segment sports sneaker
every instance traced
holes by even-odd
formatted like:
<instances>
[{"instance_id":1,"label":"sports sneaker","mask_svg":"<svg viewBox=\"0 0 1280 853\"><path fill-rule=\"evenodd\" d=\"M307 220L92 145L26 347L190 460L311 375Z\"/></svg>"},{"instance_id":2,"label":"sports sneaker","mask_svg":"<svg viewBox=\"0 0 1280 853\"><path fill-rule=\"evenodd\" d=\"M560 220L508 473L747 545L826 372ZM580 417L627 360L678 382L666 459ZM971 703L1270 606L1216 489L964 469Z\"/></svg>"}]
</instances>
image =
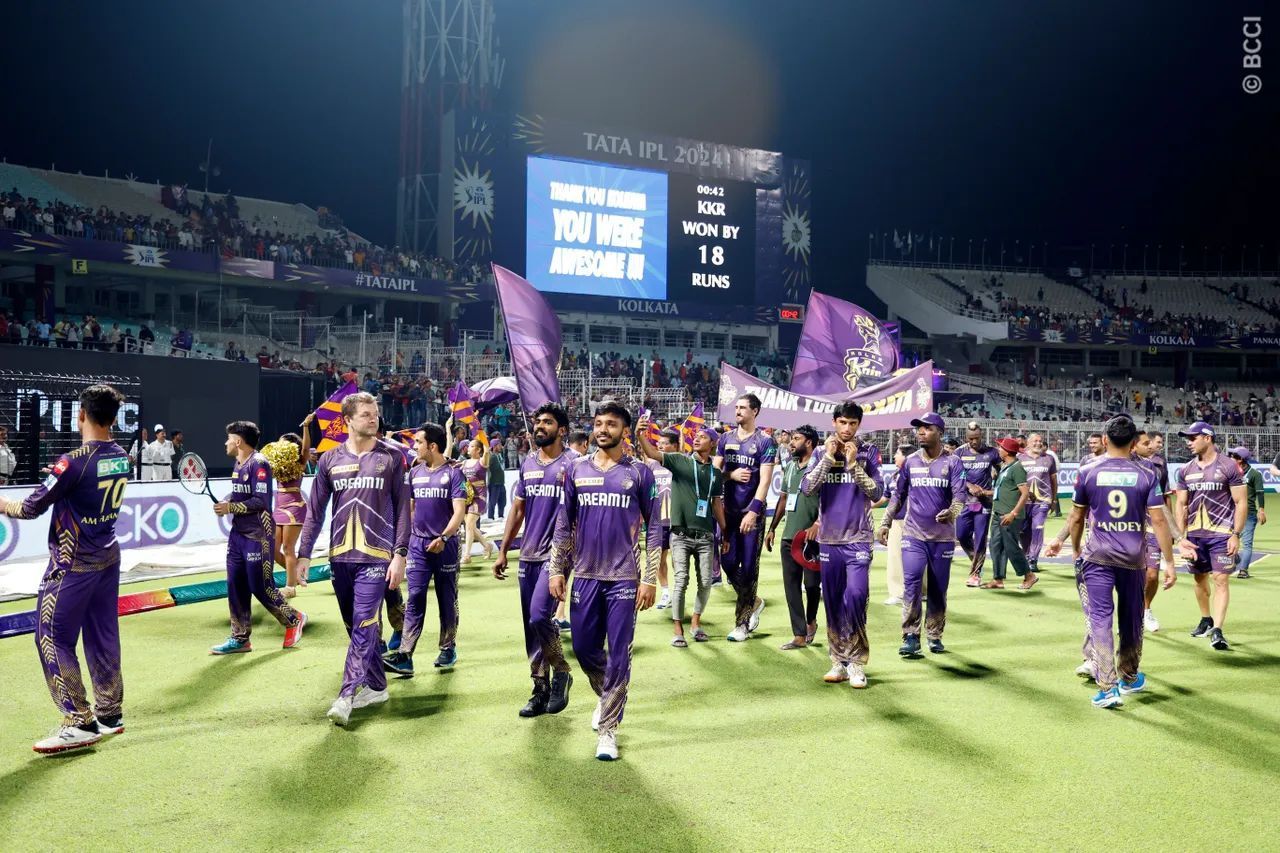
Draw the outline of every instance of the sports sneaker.
<instances>
[{"instance_id":1,"label":"sports sneaker","mask_svg":"<svg viewBox=\"0 0 1280 853\"><path fill-rule=\"evenodd\" d=\"M388 651L395 651L400 648L402 635L400 630L393 630L393 631L387 644Z\"/></svg>"},{"instance_id":2,"label":"sports sneaker","mask_svg":"<svg viewBox=\"0 0 1280 853\"><path fill-rule=\"evenodd\" d=\"M831 669L823 676L823 681L827 683L840 683L849 680L849 674L845 665L837 663L832 665Z\"/></svg>"},{"instance_id":3,"label":"sports sneaker","mask_svg":"<svg viewBox=\"0 0 1280 853\"><path fill-rule=\"evenodd\" d=\"M731 642L743 642L747 640L749 636L749 631L745 625L740 625L736 627L728 634L726 639Z\"/></svg>"},{"instance_id":4,"label":"sports sneaker","mask_svg":"<svg viewBox=\"0 0 1280 853\"><path fill-rule=\"evenodd\" d=\"M1197 626L1190 634L1193 637L1203 637L1209 634L1213 629L1213 620L1209 617L1203 617L1200 621Z\"/></svg>"},{"instance_id":5,"label":"sports sneaker","mask_svg":"<svg viewBox=\"0 0 1280 853\"><path fill-rule=\"evenodd\" d=\"M1143 616L1143 623L1146 631L1154 633L1160 631L1160 623L1151 609L1145 609Z\"/></svg>"},{"instance_id":6,"label":"sports sneaker","mask_svg":"<svg viewBox=\"0 0 1280 853\"><path fill-rule=\"evenodd\" d=\"M664 588L656 605L655 605L657 609L667 609L670 607L671 597L671 593L670 588Z\"/></svg>"},{"instance_id":7,"label":"sports sneaker","mask_svg":"<svg viewBox=\"0 0 1280 853\"><path fill-rule=\"evenodd\" d=\"M573 682L571 673L567 671L554 673L551 680L550 693L546 709L549 714L556 714L564 710L567 706L569 698L569 692Z\"/></svg>"},{"instance_id":8,"label":"sports sneaker","mask_svg":"<svg viewBox=\"0 0 1280 853\"><path fill-rule=\"evenodd\" d=\"M1140 692L1145 689L1146 683L1145 673L1139 672L1132 682L1126 682L1122 677L1118 682L1118 690L1123 695L1128 695L1134 693Z\"/></svg>"},{"instance_id":9,"label":"sports sneaker","mask_svg":"<svg viewBox=\"0 0 1280 853\"><path fill-rule=\"evenodd\" d=\"M387 654L382 660L384 670L401 676L410 677L414 676L414 665L411 656L402 652L393 652Z\"/></svg>"},{"instance_id":10,"label":"sports sneaker","mask_svg":"<svg viewBox=\"0 0 1280 853\"><path fill-rule=\"evenodd\" d=\"M100 741L102 737L100 732L92 729L63 725L51 732L49 736L33 745L33 751L42 754L51 754L90 747Z\"/></svg>"},{"instance_id":11,"label":"sports sneaker","mask_svg":"<svg viewBox=\"0 0 1280 853\"><path fill-rule=\"evenodd\" d=\"M1109 689L1100 690L1092 697L1091 701L1094 707L1101 708L1109 708L1122 705L1123 701L1118 687L1113 687Z\"/></svg>"},{"instance_id":12,"label":"sports sneaker","mask_svg":"<svg viewBox=\"0 0 1280 853\"><path fill-rule=\"evenodd\" d=\"M525 718L532 718L546 713L549 694L549 687L547 679L542 677L533 678L534 684L532 694L525 706L518 711L519 716Z\"/></svg>"},{"instance_id":13,"label":"sports sneaker","mask_svg":"<svg viewBox=\"0 0 1280 853\"><path fill-rule=\"evenodd\" d=\"M867 677L861 664L850 664L849 671L849 683L852 689L861 689L867 687Z\"/></svg>"},{"instance_id":14,"label":"sports sneaker","mask_svg":"<svg viewBox=\"0 0 1280 853\"><path fill-rule=\"evenodd\" d=\"M601 717L602 708L599 700L593 712L591 722L591 727L593 731L598 731Z\"/></svg>"},{"instance_id":15,"label":"sports sneaker","mask_svg":"<svg viewBox=\"0 0 1280 853\"><path fill-rule=\"evenodd\" d=\"M441 650L434 663L435 668L449 668L456 664L458 657L456 647L450 647Z\"/></svg>"},{"instance_id":16,"label":"sports sneaker","mask_svg":"<svg viewBox=\"0 0 1280 853\"><path fill-rule=\"evenodd\" d=\"M890 596L883 601L884 606L899 606L903 603L901 597L894 596Z\"/></svg>"},{"instance_id":17,"label":"sports sneaker","mask_svg":"<svg viewBox=\"0 0 1280 853\"><path fill-rule=\"evenodd\" d=\"M297 624L290 628L286 629L283 645L284 649L294 648L300 644L302 638L302 634L308 620L307 614L302 611L296 611L298 619Z\"/></svg>"},{"instance_id":18,"label":"sports sneaker","mask_svg":"<svg viewBox=\"0 0 1280 853\"><path fill-rule=\"evenodd\" d=\"M249 640L240 640L233 637L230 637L222 643L210 648L210 654L215 655L223 655L252 652L252 647Z\"/></svg>"},{"instance_id":19,"label":"sports sneaker","mask_svg":"<svg viewBox=\"0 0 1280 853\"><path fill-rule=\"evenodd\" d=\"M1210 634L1210 644L1215 650L1222 651L1229 650L1229 646L1221 629L1214 627Z\"/></svg>"},{"instance_id":20,"label":"sports sneaker","mask_svg":"<svg viewBox=\"0 0 1280 853\"><path fill-rule=\"evenodd\" d=\"M945 653L945 647L940 639L928 639L928 647L930 652L936 654Z\"/></svg>"},{"instance_id":21,"label":"sports sneaker","mask_svg":"<svg viewBox=\"0 0 1280 853\"><path fill-rule=\"evenodd\" d=\"M920 656L921 648L919 636L912 634L907 634L903 636L903 643L898 652L902 657L916 657Z\"/></svg>"},{"instance_id":22,"label":"sports sneaker","mask_svg":"<svg viewBox=\"0 0 1280 853\"><path fill-rule=\"evenodd\" d=\"M345 726L349 721L353 706L353 701L352 697L339 695L335 700L328 711L326 717L339 726Z\"/></svg>"},{"instance_id":23,"label":"sports sneaker","mask_svg":"<svg viewBox=\"0 0 1280 853\"><path fill-rule=\"evenodd\" d=\"M1095 680L1093 665L1090 661L1085 661L1074 670L1075 674L1090 680Z\"/></svg>"},{"instance_id":24,"label":"sports sneaker","mask_svg":"<svg viewBox=\"0 0 1280 853\"><path fill-rule=\"evenodd\" d=\"M389 695L386 688L375 690L362 685L358 690L356 694L351 701L351 707L354 709L362 708L388 701Z\"/></svg>"},{"instance_id":25,"label":"sports sneaker","mask_svg":"<svg viewBox=\"0 0 1280 853\"><path fill-rule=\"evenodd\" d=\"M758 629L761 615L766 605L765 600L761 597L756 597L755 605L749 617L747 628L747 632L753 632Z\"/></svg>"},{"instance_id":26,"label":"sports sneaker","mask_svg":"<svg viewBox=\"0 0 1280 853\"><path fill-rule=\"evenodd\" d=\"M122 715L116 715L114 716L99 716L96 721L99 733L105 736L123 733L125 729L123 721Z\"/></svg>"},{"instance_id":27,"label":"sports sneaker","mask_svg":"<svg viewBox=\"0 0 1280 853\"><path fill-rule=\"evenodd\" d=\"M561 633L569 632L571 628L571 622L566 619L562 620L558 619L554 620Z\"/></svg>"},{"instance_id":28,"label":"sports sneaker","mask_svg":"<svg viewBox=\"0 0 1280 853\"><path fill-rule=\"evenodd\" d=\"M977 574L970 574L966 582L966 587L976 588L981 586L981 575Z\"/></svg>"},{"instance_id":29,"label":"sports sneaker","mask_svg":"<svg viewBox=\"0 0 1280 853\"><path fill-rule=\"evenodd\" d=\"M596 755L599 760L606 761L618 760L618 750L616 740L616 734L613 732L604 732L599 734Z\"/></svg>"}]
</instances>

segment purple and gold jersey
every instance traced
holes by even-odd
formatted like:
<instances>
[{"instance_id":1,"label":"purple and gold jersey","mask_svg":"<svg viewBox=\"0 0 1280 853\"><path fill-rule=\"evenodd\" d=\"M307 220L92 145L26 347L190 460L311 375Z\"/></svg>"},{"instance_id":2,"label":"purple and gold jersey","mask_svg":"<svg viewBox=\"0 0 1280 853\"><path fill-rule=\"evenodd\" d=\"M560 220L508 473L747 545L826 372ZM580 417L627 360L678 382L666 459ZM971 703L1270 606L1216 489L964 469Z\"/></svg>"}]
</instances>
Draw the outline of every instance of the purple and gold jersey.
<instances>
[{"instance_id":1,"label":"purple and gold jersey","mask_svg":"<svg viewBox=\"0 0 1280 853\"><path fill-rule=\"evenodd\" d=\"M379 443L371 450L358 456L352 453L344 442L322 454L310 495L307 518L300 537L298 556L310 558L330 499L334 504L330 533L330 561L351 564L388 563L396 550L408 547L410 528L410 487L405 457L395 448Z\"/></svg>"},{"instance_id":2,"label":"purple and gold jersey","mask_svg":"<svg viewBox=\"0 0 1280 853\"><path fill-rule=\"evenodd\" d=\"M1025 451L1018 454L1018 459L1022 464L1026 473L1030 494L1029 503L1052 503L1057 493L1057 464L1053 457L1045 452L1036 457Z\"/></svg>"},{"instance_id":3,"label":"purple and gold jersey","mask_svg":"<svg viewBox=\"0 0 1280 853\"><path fill-rule=\"evenodd\" d=\"M269 461L260 453L255 451L245 461L234 466L231 478L231 492L223 499L230 504L232 515L231 530L252 541L259 542L266 541L274 536L274 522L271 514L272 506L273 477Z\"/></svg>"},{"instance_id":4,"label":"purple and gold jersey","mask_svg":"<svg viewBox=\"0 0 1280 853\"><path fill-rule=\"evenodd\" d=\"M520 465L519 480L514 490L513 500L522 501L524 506L524 522L520 551L520 560L541 562L549 559L567 473L573 461L579 457L576 451L566 447L557 458L548 463L542 463L537 452L530 453Z\"/></svg>"},{"instance_id":5,"label":"purple and gold jersey","mask_svg":"<svg viewBox=\"0 0 1280 853\"><path fill-rule=\"evenodd\" d=\"M1105 457L1100 461L1091 464L1078 477L1073 496L1073 504L1087 509L1091 520L1089 537L1083 548L1083 559L1097 565L1144 571L1146 564L1147 509L1164 505L1154 468L1132 458Z\"/></svg>"},{"instance_id":6,"label":"purple and gold jersey","mask_svg":"<svg viewBox=\"0 0 1280 853\"><path fill-rule=\"evenodd\" d=\"M889 509L893 509L893 502L906 503L907 509L903 529L904 537L925 541L955 541L955 521L937 522L936 516L956 504L957 513L967 494L965 472L962 461L955 455L944 450L939 456L931 460L926 459L923 450L918 450L906 459L896 478L894 494Z\"/></svg>"},{"instance_id":7,"label":"purple and gold jersey","mask_svg":"<svg viewBox=\"0 0 1280 853\"><path fill-rule=\"evenodd\" d=\"M1166 458L1161 454L1157 453L1152 455L1147 461L1153 466L1159 479L1162 494L1166 496L1170 494L1170 488L1168 472L1168 464Z\"/></svg>"},{"instance_id":8,"label":"purple and gold jersey","mask_svg":"<svg viewBox=\"0 0 1280 853\"><path fill-rule=\"evenodd\" d=\"M119 564L120 552L115 529L131 468L127 454L115 442L93 440L60 457L42 484L22 501L17 518L34 519L53 506L49 532L51 558L56 567L65 571L86 572L111 568Z\"/></svg>"},{"instance_id":9,"label":"purple and gold jersey","mask_svg":"<svg viewBox=\"0 0 1280 853\"><path fill-rule=\"evenodd\" d=\"M457 468L447 463L432 469L424 462L420 462L410 470L410 484L413 503L412 522L412 532L415 536L432 539L443 535L453 516L453 501L466 499L465 479Z\"/></svg>"},{"instance_id":10,"label":"purple and gold jersey","mask_svg":"<svg viewBox=\"0 0 1280 853\"><path fill-rule=\"evenodd\" d=\"M484 503L487 497L487 480L488 470L481 460L468 457L461 462L460 469L465 480L471 484L477 503Z\"/></svg>"},{"instance_id":11,"label":"purple and gold jersey","mask_svg":"<svg viewBox=\"0 0 1280 853\"><path fill-rule=\"evenodd\" d=\"M1231 535L1234 530L1235 505L1231 493L1231 487L1244 485L1244 479L1235 461L1219 451L1213 462L1203 465L1193 458L1179 469L1177 491L1188 491L1186 534L1189 538L1205 538Z\"/></svg>"},{"instance_id":12,"label":"purple and gold jersey","mask_svg":"<svg viewBox=\"0 0 1280 853\"><path fill-rule=\"evenodd\" d=\"M657 461L652 459L646 459L645 463L653 473L659 496L659 514L657 522L666 527L670 527L671 507L672 473Z\"/></svg>"},{"instance_id":13,"label":"purple and gold jersey","mask_svg":"<svg viewBox=\"0 0 1280 853\"><path fill-rule=\"evenodd\" d=\"M802 489L806 494L819 493L819 528L818 543L823 544L846 544L873 541L872 505L880 495L869 496L858 483L854 472L847 467L843 456L828 457L825 448L816 451L802 483ZM882 483L880 450L876 445L859 441L859 447L855 461L860 464L868 477L877 484Z\"/></svg>"},{"instance_id":14,"label":"purple and gold jersey","mask_svg":"<svg viewBox=\"0 0 1280 853\"><path fill-rule=\"evenodd\" d=\"M760 480L761 469L763 465L776 463L777 447L772 437L758 429L744 439L739 436L738 431L734 429L719 438L715 455L723 458L725 515L740 516L746 513L755 496ZM731 480L730 474L739 467L751 471L751 477L745 484Z\"/></svg>"},{"instance_id":15,"label":"purple and gold jersey","mask_svg":"<svg viewBox=\"0 0 1280 853\"><path fill-rule=\"evenodd\" d=\"M658 517L658 493L651 470L633 457L626 456L619 462L602 471L593 454L572 461L568 467L554 533L551 572L567 576L570 566L575 577L606 581L633 581L638 578L645 584L656 584L656 558L661 548L661 525L649 521ZM646 562L641 565L639 537L642 525L646 528Z\"/></svg>"},{"instance_id":16,"label":"purple and gold jersey","mask_svg":"<svg viewBox=\"0 0 1280 853\"><path fill-rule=\"evenodd\" d=\"M954 455L959 458L963 466L967 483L975 485L985 490L992 490L994 481L994 474L1001 466L999 452L995 448L984 447L974 450L966 444L954 451ZM987 497L974 497L965 488L965 501L975 510L982 506L989 506L991 498Z\"/></svg>"},{"instance_id":17,"label":"purple and gold jersey","mask_svg":"<svg viewBox=\"0 0 1280 853\"><path fill-rule=\"evenodd\" d=\"M886 514L882 522L882 526L886 526L892 521L901 521L905 519L907 508L906 500L894 502L894 498L898 491L897 480L900 469L895 468L882 474L884 487L884 497L888 499L889 503L886 507Z\"/></svg>"}]
</instances>

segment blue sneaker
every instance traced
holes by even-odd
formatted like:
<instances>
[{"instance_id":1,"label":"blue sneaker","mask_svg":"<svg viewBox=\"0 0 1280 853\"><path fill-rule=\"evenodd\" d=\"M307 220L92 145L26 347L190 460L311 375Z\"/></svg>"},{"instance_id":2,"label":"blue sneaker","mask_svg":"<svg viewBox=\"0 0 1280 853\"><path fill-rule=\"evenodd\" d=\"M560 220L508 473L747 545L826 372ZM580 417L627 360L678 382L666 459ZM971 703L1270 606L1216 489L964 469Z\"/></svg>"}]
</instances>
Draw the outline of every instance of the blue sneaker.
<instances>
[{"instance_id":1,"label":"blue sneaker","mask_svg":"<svg viewBox=\"0 0 1280 853\"><path fill-rule=\"evenodd\" d=\"M457 661L458 655L455 647L452 647L441 650L433 665L438 668L443 668L452 667Z\"/></svg>"},{"instance_id":2,"label":"blue sneaker","mask_svg":"<svg viewBox=\"0 0 1280 853\"><path fill-rule=\"evenodd\" d=\"M414 666L411 656L400 652L391 652L382 658L383 668L387 671L401 676L412 677L414 674Z\"/></svg>"},{"instance_id":3,"label":"blue sneaker","mask_svg":"<svg viewBox=\"0 0 1280 853\"><path fill-rule=\"evenodd\" d=\"M1099 690L1091 700L1094 707L1101 708L1109 708L1122 705L1124 700L1121 697L1119 688L1115 687L1108 690Z\"/></svg>"},{"instance_id":4,"label":"blue sneaker","mask_svg":"<svg viewBox=\"0 0 1280 853\"><path fill-rule=\"evenodd\" d=\"M1128 695L1134 693L1140 692L1145 689L1146 681L1144 673L1139 672L1132 682L1127 682L1121 678L1118 683L1118 690L1123 695Z\"/></svg>"},{"instance_id":5,"label":"blue sneaker","mask_svg":"<svg viewBox=\"0 0 1280 853\"><path fill-rule=\"evenodd\" d=\"M571 627L571 622L568 620L554 620L560 632L566 632L570 631Z\"/></svg>"},{"instance_id":6,"label":"blue sneaker","mask_svg":"<svg viewBox=\"0 0 1280 853\"><path fill-rule=\"evenodd\" d=\"M401 632L397 630L393 632L388 643L386 645L388 651L396 651L400 648L401 642Z\"/></svg>"},{"instance_id":7,"label":"blue sneaker","mask_svg":"<svg viewBox=\"0 0 1280 853\"><path fill-rule=\"evenodd\" d=\"M252 652L252 647L249 640L240 640L233 637L230 637L222 643L210 648L210 654L215 655L223 655Z\"/></svg>"},{"instance_id":8,"label":"blue sneaker","mask_svg":"<svg viewBox=\"0 0 1280 853\"><path fill-rule=\"evenodd\" d=\"M388 648L388 644L380 639L378 643L378 656L383 657L387 655L389 650Z\"/></svg>"}]
</instances>

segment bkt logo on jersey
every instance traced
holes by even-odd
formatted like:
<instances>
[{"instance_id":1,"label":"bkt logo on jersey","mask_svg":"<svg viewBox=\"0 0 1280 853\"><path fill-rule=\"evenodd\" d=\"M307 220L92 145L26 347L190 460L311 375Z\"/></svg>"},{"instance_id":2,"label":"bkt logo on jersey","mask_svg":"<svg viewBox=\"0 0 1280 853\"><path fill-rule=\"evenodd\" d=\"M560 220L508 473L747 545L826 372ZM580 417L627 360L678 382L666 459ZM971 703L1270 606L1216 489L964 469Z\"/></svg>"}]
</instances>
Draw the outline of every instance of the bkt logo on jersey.
<instances>
[{"instance_id":1,"label":"bkt logo on jersey","mask_svg":"<svg viewBox=\"0 0 1280 853\"><path fill-rule=\"evenodd\" d=\"M188 526L188 514L180 499L173 497L146 497L126 500L121 508L116 528L118 541L123 548L140 547L161 544L172 544L180 541Z\"/></svg>"}]
</instances>

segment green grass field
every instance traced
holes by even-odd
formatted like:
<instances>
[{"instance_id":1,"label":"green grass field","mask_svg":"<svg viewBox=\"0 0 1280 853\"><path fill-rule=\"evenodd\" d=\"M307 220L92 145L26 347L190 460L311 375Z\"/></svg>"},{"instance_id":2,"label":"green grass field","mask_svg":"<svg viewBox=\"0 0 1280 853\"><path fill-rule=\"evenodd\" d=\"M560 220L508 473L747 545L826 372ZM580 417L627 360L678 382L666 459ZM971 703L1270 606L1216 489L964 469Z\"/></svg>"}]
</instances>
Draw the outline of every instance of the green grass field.
<instances>
[{"instance_id":1,"label":"green grass field","mask_svg":"<svg viewBox=\"0 0 1280 853\"><path fill-rule=\"evenodd\" d=\"M589 720L595 697L580 677L564 714L523 721L515 715L528 693L516 581L497 582L479 567L463 571L459 666L450 673L432 671L433 643L423 645L417 678L393 682L389 704L357 713L345 731L323 718L339 684L346 639L329 584L313 584L298 601L313 619L302 648L284 653L279 626L258 612L252 654L222 659L205 654L227 631L226 603L220 600L122 619L127 732L91 751L48 759L34 755L29 745L58 722L29 636L0 642L0 849L346 849L382 847L482 850L795 850L819 847L885 849L1275 849L1274 802L1280 767L1279 557L1261 561L1252 580L1233 582L1226 654L1188 636L1198 617L1189 577L1155 600L1163 631L1147 637L1144 664L1151 687L1111 712L1090 707L1091 689L1076 677L1083 618L1066 565L1051 566L1032 594L965 589L963 566L954 570L946 655L900 661L898 609L884 606L883 554L877 554L872 582L870 688L824 685L825 647L782 653L788 631L776 554L763 564L761 591L771 602L755 640L737 647L722 640L732 613L728 593L717 589L706 621L714 642L673 650L666 612L642 613L636 636L630 701L619 737L621 762L597 762ZM1274 524L1256 543L1265 551L1280 550Z\"/></svg>"}]
</instances>

